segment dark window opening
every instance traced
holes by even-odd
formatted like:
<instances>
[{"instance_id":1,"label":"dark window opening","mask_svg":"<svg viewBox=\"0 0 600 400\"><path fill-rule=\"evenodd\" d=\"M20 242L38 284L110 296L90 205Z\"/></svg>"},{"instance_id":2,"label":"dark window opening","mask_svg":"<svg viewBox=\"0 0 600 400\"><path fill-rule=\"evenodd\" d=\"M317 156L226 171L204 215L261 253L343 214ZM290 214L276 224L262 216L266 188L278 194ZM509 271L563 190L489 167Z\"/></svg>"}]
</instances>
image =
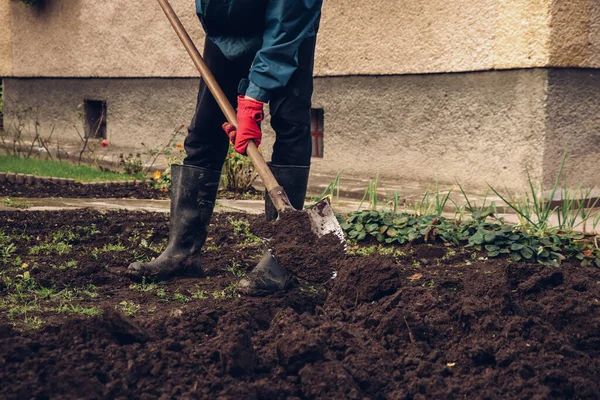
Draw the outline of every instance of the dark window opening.
<instances>
[{"instance_id":1,"label":"dark window opening","mask_svg":"<svg viewBox=\"0 0 600 400\"><path fill-rule=\"evenodd\" d=\"M84 100L84 110L85 132L86 137L92 138L105 139L107 138L106 134L107 106L106 101L98 100Z\"/></svg>"},{"instance_id":2,"label":"dark window opening","mask_svg":"<svg viewBox=\"0 0 600 400\"><path fill-rule=\"evenodd\" d=\"M311 126L312 148L312 157L319 158L323 158L324 154L324 109L311 109Z\"/></svg>"}]
</instances>

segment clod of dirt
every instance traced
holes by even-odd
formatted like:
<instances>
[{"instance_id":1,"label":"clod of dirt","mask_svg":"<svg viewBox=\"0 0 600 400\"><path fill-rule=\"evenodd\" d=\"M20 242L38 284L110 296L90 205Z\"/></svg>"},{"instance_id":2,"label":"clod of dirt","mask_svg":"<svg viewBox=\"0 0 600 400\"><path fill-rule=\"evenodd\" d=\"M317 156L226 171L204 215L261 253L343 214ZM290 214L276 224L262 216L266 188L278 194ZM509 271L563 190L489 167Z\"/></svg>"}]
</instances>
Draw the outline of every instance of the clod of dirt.
<instances>
[{"instance_id":1,"label":"clod of dirt","mask_svg":"<svg viewBox=\"0 0 600 400\"><path fill-rule=\"evenodd\" d=\"M324 283L333 277L335 272L333 263L345 259L344 247L337 236L330 234L319 237L312 232L309 216L304 212L298 211L296 212L287 212L281 215L276 223L258 220L251 224L251 229L259 236L267 239L268 245L278 262L296 276L311 283Z\"/></svg>"}]
</instances>

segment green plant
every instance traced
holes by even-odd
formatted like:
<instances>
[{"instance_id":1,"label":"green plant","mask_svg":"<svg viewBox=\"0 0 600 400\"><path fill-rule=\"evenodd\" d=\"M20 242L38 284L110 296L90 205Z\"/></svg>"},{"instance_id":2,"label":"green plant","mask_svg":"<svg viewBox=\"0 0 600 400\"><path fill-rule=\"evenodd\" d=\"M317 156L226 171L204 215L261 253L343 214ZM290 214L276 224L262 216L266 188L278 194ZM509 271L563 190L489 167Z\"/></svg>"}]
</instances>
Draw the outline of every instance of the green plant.
<instances>
[{"instance_id":1,"label":"green plant","mask_svg":"<svg viewBox=\"0 0 600 400\"><path fill-rule=\"evenodd\" d=\"M191 299L188 297L177 291L176 291L173 297L174 300L184 304L190 301Z\"/></svg>"},{"instance_id":2,"label":"green plant","mask_svg":"<svg viewBox=\"0 0 600 400\"><path fill-rule=\"evenodd\" d=\"M228 221L233 227L235 235L244 235L245 238L242 244L255 243L262 243L261 239L250 231L250 225L248 221L240 219L235 219L229 216Z\"/></svg>"},{"instance_id":3,"label":"green plant","mask_svg":"<svg viewBox=\"0 0 600 400\"><path fill-rule=\"evenodd\" d=\"M48 255L52 254L61 255L69 253L71 249L72 245L62 242L56 243L47 243L31 247L29 253L31 255L37 255L41 254Z\"/></svg>"},{"instance_id":4,"label":"green plant","mask_svg":"<svg viewBox=\"0 0 600 400\"><path fill-rule=\"evenodd\" d=\"M241 264L235 261L231 261L228 265L224 270L231 273L234 277L240 278L245 276L246 275L246 271L242 268Z\"/></svg>"},{"instance_id":5,"label":"green plant","mask_svg":"<svg viewBox=\"0 0 600 400\"><path fill-rule=\"evenodd\" d=\"M565 181L561 194L561 203L556 209L559 230L573 231L577 227L583 224L585 230L587 220L594 220L594 217L600 218L600 211L594 211L600 199L596 198L591 204L586 200L591 198L594 186L584 191L581 184L573 191L567 189Z\"/></svg>"},{"instance_id":6,"label":"green plant","mask_svg":"<svg viewBox=\"0 0 600 400\"><path fill-rule=\"evenodd\" d=\"M146 277L142 277L142 282L140 283L135 283L131 285L130 286L131 289L141 292L152 292L158 288L157 284L153 282L148 283L146 280Z\"/></svg>"},{"instance_id":7,"label":"green plant","mask_svg":"<svg viewBox=\"0 0 600 400\"><path fill-rule=\"evenodd\" d=\"M162 172L156 170L153 175L153 187L166 191L168 190L171 184L171 166L174 164L182 164L186 154L184 150L184 146L178 142L180 136L185 136L184 125L180 125L173 133L170 139L164 147L160 148L148 148L145 144L141 143L145 148L145 152L150 158L148 165L145 171L146 173L150 171L155 163L158 157L162 155L164 157L168 167Z\"/></svg>"},{"instance_id":8,"label":"green plant","mask_svg":"<svg viewBox=\"0 0 600 400\"><path fill-rule=\"evenodd\" d=\"M221 180L222 189L234 191L246 191L251 188L258 175L249 157L243 156L236 152L232 146L230 146L228 152L222 171Z\"/></svg>"},{"instance_id":9,"label":"green plant","mask_svg":"<svg viewBox=\"0 0 600 400\"><path fill-rule=\"evenodd\" d=\"M378 200L379 176L379 172L376 176L375 180L370 179L368 186L358 207L358 210L360 210L365 200L368 199L369 203L369 210L377 210Z\"/></svg>"},{"instance_id":10,"label":"green plant","mask_svg":"<svg viewBox=\"0 0 600 400\"><path fill-rule=\"evenodd\" d=\"M166 292L164 288L160 288L156 293L157 297L158 297L165 301L168 301L168 298Z\"/></svg>"},{"instance_id":11,"label":"green plant","mask_svg":"<svg viewBox=\"0 0 600 400\"><path fill-rule=\"evenodd\" d=\"M140 153L137 153L136 156L130 153L126 157L122 154L119 155L120 160L119 162L123 170L126 174L133 175L137 175L141 176L141 172L142 172L144 168Z\"/></svg>"},{"instance_id":12,"label":"green plant","mask_svg":"<svg viewBox=\"0 0 600 400\"><path fill-rule=\"evenodd\" d=\"M124 314L128 316L132 316L140 310L140 306L137 304L133 302L129 301L123 301L119 303L120 307L117 308Z\"/></svg>"},{"instance_id":13,"label":"green plant","mask_svg":"<svg viewBox=\"0 0 600 400\"><path fill-rule=\"evenodd\" d=\"M334 179L321 194L321 195L317 197L312 199L313 203L317 203L321 201L327 197L331 199L339 200L340 186L341 176L341 172L339 172ZM311 206L306 206L309 207Z\"/></svg>"},{"instance_id":14,"label":"green plant","mask_svg":"<svg viewBox=\"0 0 600 400\"><path fill-rule=\"evenodd\" d=\"M5 206L13 208L21 209L25 209L29 208L29 204L27 203L28 202L15 200L8 197L6 197L1 201Z\"/></svg>"},{"instance_id":15,"label":"green plant","mask_svg":"<svg viewBox=\"0 0 600 400\"><path fill-rule=\"evenodd\" d=\"M0 256L2 259L3 263L7 263L8 259L12 256L12 254L16 252L17 249L14 243L10 243L6 245L3 245L0 249Z\"/></svg>"},{"instance_id":16,"label":"green plant","mask_svg":"<svg viewBox=\"0 0 600 400\"><path fill-rule=\"evenodd\" d=\"M76 269L77 267L77 261L75 260L70 260L65 263L58 266L54 266L52 267L58 269L62 270L71 269Z\"/></svg>"},{"instance_id":17,"label":"green plant","mask_svg":"<svg viewBox=\"0 0 600 400\"><path fill-rule=\"evenodd\" d=\"M491 190L507 204L512 209L516 212L524 229L537 234L543 234L549 227L549 222L550 216L557 208L551 208L551 201L546 201L541 195L543 192L543 187L541 183L539 193L536 189L528 169L525 170L528 178L529 191L526 191L523 198L517 198L508 192L508 198L502 195L494 188L488 184ZM565 152L557 176L549 197L550 200L554 199L561 179L567 154L566 150Z\"/></svg>"}]
</instances>

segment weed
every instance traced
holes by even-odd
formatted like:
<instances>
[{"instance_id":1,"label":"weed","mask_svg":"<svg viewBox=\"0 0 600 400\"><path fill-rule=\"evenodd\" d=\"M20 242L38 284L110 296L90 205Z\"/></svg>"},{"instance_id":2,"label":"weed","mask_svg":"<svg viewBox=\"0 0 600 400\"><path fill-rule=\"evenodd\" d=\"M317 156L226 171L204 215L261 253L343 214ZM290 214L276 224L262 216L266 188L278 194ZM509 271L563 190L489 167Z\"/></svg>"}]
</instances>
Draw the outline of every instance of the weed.
<instances>
[{"instance_id":1,"label":"weed","mask_svg":"<svg viewBox=\"0 0 600 400\"><path fill-rule=\"evenodd\" d=\"M212 295L215 300L222 299L228 299L239 297L239 295L237 292L237 287L235 282L229 285L223 289L219 291L213 291Z\"/></svg>"},{"instance_id":2,"label":"weed","mask_svg":"<svg viewBox=\"0 0 600 400\"><path fill-rule=\"evenodd\" d=\"M246 271L242 268L241 264L235 261L230 261L229 265L224 269L225 271L229 272L235 277L240 278L245 276L246 275Z\"/></svg>"},{"instance_id":3,"label":"weed","mask_svg":"<svg viewBox=\"0 0 600 400\"><path fill-rule=\"evenodd\" d=\"M244 220L237 220L231 217L228 218L229 223L233 226L234 230L234 234L239 235L244 235L245 237L243 244L254 243L262 243L261 239L255 235L250 231L250 225L248 221Z\"/></svg>"},{"instance_id":4,"label":"weed","mask_svg":"<svg viewBox=\"0 0 600 400\"><path fill-rule=\"evenodd\" d=\"M228 152L223 168L221 178L221 187L226 190L239 191L247 191L252 185L258 176L257 172L254 168L250 159L235 152L232 146L230 146Z\"/></svg>"},{"instance_id":5,"label":"weed","mask_svg":"<svg viewBox=\"0 0 600 400\"><path fill-rule=\"evenodd\" d=\"M62 270L71 269L76 269L77 267L77 261L75 260L69 260L71 261L67 261L66 263L59 266L53 266L53 268Z\"/></svg>"},{"instance_id":6,"label":"weed","mask_svg":"<svg viewBox=\"0 0 600 400\"><path fill-rule=\"evenodd\" d=\"M156 293L157 297L158 297L165 301L168 301L168 298L166 292L164 288L160 288Z\"/></svg>"},{"instance_id":7,"label":"weed","mask_svg":"<svg viewBox=\"0 0 600 400\"><path fill-rule=\"evenodd\" d=\"M208 295L206 291L199 288L197 284L196 287L196 291L192 294L191 298L196 299L203 300L208 298Z\"/></svg>"},{"instance_id":8,"label":"weed","mask_svg":"<svg viewBox=\"0 0 600 400\"><path fill-rule=\"evenodd\" d=\"M126 251L126 248L120 242L116 244L112 244L104 245L104 247L99 251L104 252L119 252Z\"/></svg>"},{"instance_id":9,"label":"weed","mask_svg":"<svg viewBox=\"0 0 600 400\"><path fill-rule=\"evenodd\" d=\"M357 209L360 210L365 200L368 199L370 204L369 205L368 210L377 210L378 200L379 176L379 172L376 176L375 180L370 179L369 184Z\"/></svg>"},{"instance_id":10,"label":"weed","mask_svg":"<svg viewBox=\"0 0 600 400\"><path fill-rule=\"evenodd\" d=\"M123 301L119 303L120 307L118 309L124 314L128 316L132 316L140 310L140 306L137 304L133 302L127 301Z\"/></svg>"},{"instance_id":11,"label":"weed","mask_svg":"<svg viewBox=\"0 0 600 400\"><path fill-rule=\"evenodd\" d=\"M184 295L177 291L176 291L173 297L174 300L179 302L183 304L185 304L191 300L190 298Z\"/></svg>"},{"instance_id":12,"label":"weed","mask_svg":"<svg viewBox=\"0 0 600 400\"><path fill-rule=\"evenodd\" d=\"M23 323L26 328L31 330L35 330L39 329L43 326L44 322L39 316L27 316L23 319Z\"/></svg>"},{"instance_id":13,"label":"weed","mask_svg":"<svg viewBox=\"0 0 600 400\"><path fill-rule=\"evenodd\" d=\"M89 316L95 316L103 314L100 310L94 307L84 307L79 304L65 303L61 303L55 310L59 313L72 313L84 315Z\"/></svg>"},{"instance_id":14,"label":"weed","mask_svg":"<svg viewBox=\"0 0 600 400\"><path fill-rule=\"evenodd\" d=\"M56 292L54 287L44 287L40 286L34 291L36 295L43 299L48 299L56 295Z\"/></svg>"},{"instance_id":15,"label":"weed","mask_svg":"<svg viewBox=\"0 0 600 400\"><path fill-rule=\"evenodd\" d=\"M312 199L313 205L321 201L327 197L333 200L334 199L339 200L340 187L341 175L340 171L335 178L327 187L322 193L321 195ZM306 206L309 207L311 206Z\"/></svg>"},{"instance_id":16,"label":"weed","mask_svg":"<svg viewBox=\"0 0 600 400\"><path fill-rule=\"evenodd\" d=\"M151 292L157 289L158 285L154 282L150 282L150 283L146 281L146 277L142 277L142 282L140 283L135 283L131 285L130 286L131 289L141 292Z\"/></svg>"},{"instance_id":17,"label":"weed","mask_svg":"<svg viewBox=\"0 0 600 400\"><path fill-rule=\"evenodd\" d=\"M11 259L12 254L16 252L17 249L14 243L9 243L8 245L4 246L0 249L0 256L2 259L3 263L7 263L10 257Z\"/></svg>"},{"instance_id":18,"label":"weed","mask_svg":"<svg viewBox=\"0 0 600 400\"><path fill-rule=\"evenodd\" d=\"M353 248L349 248L347 252L348 254L352 255L363 256L367 256L373 254L376 250L376 246L372 246L364 247L356 246Z\"/></svg>"},{"instance_id":19,"label":"weed","mask_svg":"<svg viewBox=\"0 0 600 400\"><path fill-rule=\"evenodd\" d=\"M21 201L15 200L7 197L1 200L1 202L6 206L12 208L22 209L26 209L30 207L28 203Z\"/></svg>"},{"instance_id":20,"label":"weed","mask_svg":"<svg viewBox=\"0 0 600 400\"><path fill-rule=\"evenodd\" d=\"M31 247L29 254L32 255L38 255L42 254L44 255L48 255L52 254L61 255L69 253L72 247L71 245L63 242L59 242L57 243L47 243Z\"/></svg>"}]
</instances>

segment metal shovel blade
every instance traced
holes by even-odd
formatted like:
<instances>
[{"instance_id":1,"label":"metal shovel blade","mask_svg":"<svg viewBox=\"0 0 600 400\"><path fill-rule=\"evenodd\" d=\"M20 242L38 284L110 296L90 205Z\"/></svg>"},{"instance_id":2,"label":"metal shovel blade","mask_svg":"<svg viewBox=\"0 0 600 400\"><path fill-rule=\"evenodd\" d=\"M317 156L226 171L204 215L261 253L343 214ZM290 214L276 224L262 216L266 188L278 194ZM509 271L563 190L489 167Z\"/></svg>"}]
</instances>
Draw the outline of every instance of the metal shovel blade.
<instances>
[{"instance_id":1,"label":"metal shovel blade","mask_svg":"<svg viewBox=\"0 0 600 400\"><path fill-rule=\"evenodd\" d=\"M312 231L319 237L332 233L336 235L343 244L345 242L344 233L338 221L330 204L329 198L325 198L312 206L305 210L308 214L310 219Z\"/></svg>"}]
</instances>

